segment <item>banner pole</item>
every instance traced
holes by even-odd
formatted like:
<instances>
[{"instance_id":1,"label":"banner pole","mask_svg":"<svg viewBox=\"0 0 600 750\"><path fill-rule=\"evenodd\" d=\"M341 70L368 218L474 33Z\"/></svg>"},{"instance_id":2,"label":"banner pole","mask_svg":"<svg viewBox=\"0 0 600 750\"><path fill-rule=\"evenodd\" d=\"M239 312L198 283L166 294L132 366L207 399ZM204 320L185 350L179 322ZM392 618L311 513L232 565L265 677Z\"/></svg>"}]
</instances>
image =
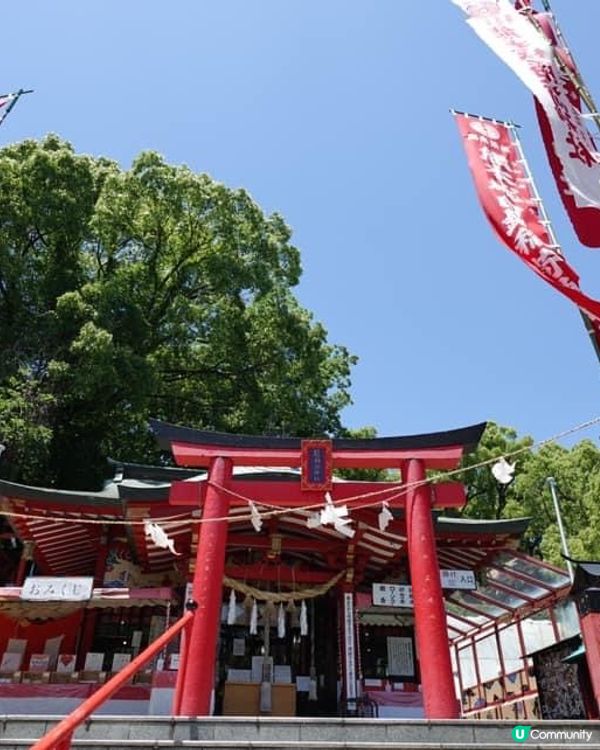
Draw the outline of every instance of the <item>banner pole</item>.
<instances>
[{"instance_id":1,"label":"banner pole","mask_svg":"<svg viewBox=\"0 0 600 750\"><path fill-rule=\"evenodd\" d=\"M583 80L565 37L558 23L556 16L551 7L549 0L542 0L543 9L552 16L553 25L557 38L562 44L564 51L567 52L573 62L574 70L570 69L556 52L556 50L553 45L553 55L556 62L560 68L568 77L586 106L592 119L600 132L600 113L590 92ZM536 20L534 14L530 12L525 14L536 29L545 36L544 31Z\"/></svg>"},{"instance_id":2,"label":"banner pole","mask_svg":"<svg viewBox=\"0 0 600 750\"><path fill-rule=\"evenodd\" d=\"M33 93L33 90L29 90L19 89L13 96L13 98L5 110L0 117L0 127L2 124L16 104L22 95Z\"/></svg>"},{"instance_id":3,"label":"banner pole","mask_svg":"<svg viewBox=\"0 0 600 750\"><path fill-rule=\"evenodd\" d=\"M553 226L547 213L532 172L527 161L520 139L516 130L513 126L509 126L512 139L519 155L520 161L525 172L533 193L539 211L542 217L542 222L546 228L553 245L553 249L562 256L564 256L561 245L558 243ZM579 310L583 322L592 344L597 357L600 363L600 346L599 335L592 322L588 316L580 309Z\"/></svg>"}]
</instances>

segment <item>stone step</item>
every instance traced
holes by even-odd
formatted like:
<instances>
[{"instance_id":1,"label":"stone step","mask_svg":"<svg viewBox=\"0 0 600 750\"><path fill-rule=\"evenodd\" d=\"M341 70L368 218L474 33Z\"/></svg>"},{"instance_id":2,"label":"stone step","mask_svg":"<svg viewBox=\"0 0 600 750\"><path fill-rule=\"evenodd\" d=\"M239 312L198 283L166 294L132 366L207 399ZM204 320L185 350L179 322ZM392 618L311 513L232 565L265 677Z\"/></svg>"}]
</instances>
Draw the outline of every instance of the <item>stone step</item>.
<instances>
[{"instance_id":1,"label":"stone step","mask_svg":"<svg viewBox=\"0 0 600 750\"><path fill-rule=\"evenodd\" d=\"M78 729L72 744L74 748L98 749L116 748L120 750L150 748L192 748L210 750L233 750L238 747L250 750L382 750L501 750L519 745L512 738L512 730L519 722L457 720L451 721L360 719L211 717L206 719L158 717L93 716ZM547 735L539 739L529 738L523 745L527 747L583 748L600 750L600 722L549 722L523 721L522 723ZM30 747L35 740L47 733L61 717L21 716L0 716L0 746L3 750ZM589 741L575 736L585 731L593 733ZM564 733L553 736L548 733Z\"/></svg>"},{"instance_id":2,"label":"stone step","mask_svg":"<svg viewBox=\"0 0 600 750\"><path fill-rule=\"evenodd\" d=\"M118 745L119 750L160 750L160 748L172 748L202 750L465 750L465 745L460 743L394 742L383 744L379 743L332 742L281 742L211 741L161 740L157 741L145 740L128 740ZM554 747L563 750L600 749L600 743L595 742L574 744L552 743L547 742L539 743L526 742L524 746L532 750L540 750ZM75 739L72 744L72 748L81 748L87 750L115 750L114 740L87 740ZM4 750L20 750L31 747L33 739L16 739L0 739L0 747ZM506 743L489 743L479 742L473 746L480 750L513 750L518 745L514 742Z\"/></svg>"}]
</instances>

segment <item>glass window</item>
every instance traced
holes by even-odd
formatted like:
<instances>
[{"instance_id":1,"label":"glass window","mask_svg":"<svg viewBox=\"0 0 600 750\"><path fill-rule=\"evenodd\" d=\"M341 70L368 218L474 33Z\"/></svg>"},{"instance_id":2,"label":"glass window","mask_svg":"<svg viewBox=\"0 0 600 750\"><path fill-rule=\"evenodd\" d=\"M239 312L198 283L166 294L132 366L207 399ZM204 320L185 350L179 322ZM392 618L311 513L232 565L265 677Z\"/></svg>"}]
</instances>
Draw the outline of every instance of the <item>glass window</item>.
<instances>
[{"instance_id":1,"label":"glass window","mask_svg":"<svg viewBox=\"0 0 600 750\"><path fill-rule=\"evenodd\" d=\"M471 687L477 684L477 678L474 665L473 652L470 645L458 651L463 688Z\"/></svg>"},{"instance_id":2,"label":"glass window","mask_svg":"<svg viewBox=\"0 0 600 750\"><path fill-rule=\"evenodd\" d=\"M476 642L476 648L481 679L484 682L492 679L501 673L501 668L495 635L490 635Z\"/></svg>"},{"instance_id":3,"label":"glass window","mask_svg":"<svg viewBox=\"0 0 600 750\"><path fill-rule=\"evenodd\" d=\"M446 610L450 615L454 614L469 621L474 627L482 624L489 619L483 615L479 615L461 606L455 601L451 599L446 599L445 606L446 604ZM462 626L466 627L466 623Z\"/></svg>"},{"instance_id":4,"label":"glass window","mask_svg":"<svg viewBox=\"0 0 600 750\"><path fill-rule=\"evenodd\" d=\"M548 590L534 584L527 582L508 573L507 571L493 568L485 570L487 580L491 582L496 582L506 586L512 589L516 592L520 592L533 599L540 598L547 594Z\"/></svg>"},{"instance_id":5,"label":"glass window","mask_svg":"<svg viewBox=\"0 0 600 750\"><path fill-rule=\"evenodd\" d=\"M487 584L479 587L478 590L481 594L496 600L500 604L505 605L512 610L514 610L527 604L527 600L512 594L491 584Z\"/></svg>"},{"instance_id":6,"label":"glass window","mask_svg":"<svg viewBox=\"0 0 600 750\"><path fill-rule=\"evenodd\" d=\"M521 573L550 586L552 588L559 588L570 582L566 570L564 573L553 570L541 564L537 564L534 560L510 555L509 553L501 553L496 559L501 561L502 567Z\"/></svg>"},{"instance_id":7,"label":"glass window","mask_svg":"<svg viewBox=\"0 0 600 750\"><path fill-rule=\"evenodd\" d=\"M524 638L526 653L530 654L551 645L555 643L554 631L548 610L544 610L533 617L527 618L521 622L521 626Z\"/></svg>"},{"instance_id":8,"label":"glass window","mask_svg":"<svg viewBox=\"0 0 600 750\"><path fill-rule=\"evenodd\" d=\"M473 629L466 623L453 617L449 614L447 614L447 621L448 627L457 632L463 634L468 632ZM473 622L473 628L475 625Z\"/></svg>"},{"instance_id":9,"label":"glass window","mask_svg":"<svg viewBox=\"0 0 600 750\"><path fill-rule=\"evenodd\" d=\"M452 595L451 599L456 602L471 607L471 606L490 618L494 619L506 614L506 609L502 608L483 600L479 599L475 596L465 591L455 591ZM471 613L472 618L475 613Z\"/></svg>"},{"instance_id":10,"label":"glass window","mask_svg":"<svg viewBox=\"0 0 600 750\"><path fill-rule=\"evenodd\" d=\"M566 639L580 633L580 623L576 605L572 600L565 600L554 606L554 610L557 624L561 639Z\"/></svg>"},{"instance_id":11,"label":"glass window","mask_svg":"<svg viewBox=\"0 0 600 750\"><path fill-rule=\"evenodd\" d=\"M508 627L504 628L499 631L499 636L506 672L509 674L518 671L523 668L524 664L522 657L520 641L518 635L517 626L513 624Z\"/></svg>"}]
</instances>

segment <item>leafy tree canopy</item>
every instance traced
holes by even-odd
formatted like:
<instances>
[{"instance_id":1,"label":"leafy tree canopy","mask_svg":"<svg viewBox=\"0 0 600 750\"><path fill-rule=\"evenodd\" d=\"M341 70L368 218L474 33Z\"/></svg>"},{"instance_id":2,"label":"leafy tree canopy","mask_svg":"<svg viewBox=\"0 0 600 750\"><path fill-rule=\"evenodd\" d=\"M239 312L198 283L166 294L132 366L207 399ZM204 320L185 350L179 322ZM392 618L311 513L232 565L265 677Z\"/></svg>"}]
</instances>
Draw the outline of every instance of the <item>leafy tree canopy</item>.
<instances>
[{"instance_id":1,"label":"leafy tree canopy","mask_svg":"<svg viewBox=\"0 0 600 750\"><path fill-rule=\"evenodd\" d=\"M8 448L0 465L0 476L18 481L79 488L98 487L107 454L133 461L156 461L155 444L147 429L148 416L207 429L254 433L278 431L302 436L339 433L341 409L349 403L350 369L355 360L344 347L329 344L326 331L291 293L301 276L300 257L285 221L277 214L266 216L245 191L231 189L185 167L168 165L156 152L141 153L128 171L106 159L76 154L69 144L52 135L41 142L27 141L0 149L0 439Z\"/></svg>"},{"instance_id":2,"label":"leafy tree canopy","mask_svg":"<svg viewBox=\"0 0 600 750\"><path fill-rule=\"evenodd\" d=\"M488 466L465 472L463 478L467 486L469 501L464 511L465 516L477 518L506 518L531 517L526 544L527 551L542 555L544 559L564 567L556 516L547 479L554 476L563 521L567 534L571 556L577 559L600 559L600 451L590 440L584 440L569 448L551 442L535 450L522 452L509 463L516 461L515 480L502 491ZM530 437L519 438L515 430L489 423L478 450L465 459L464 466L471 466L486 460L508 454L534 443Z\"/></svg>"}]
</instances>

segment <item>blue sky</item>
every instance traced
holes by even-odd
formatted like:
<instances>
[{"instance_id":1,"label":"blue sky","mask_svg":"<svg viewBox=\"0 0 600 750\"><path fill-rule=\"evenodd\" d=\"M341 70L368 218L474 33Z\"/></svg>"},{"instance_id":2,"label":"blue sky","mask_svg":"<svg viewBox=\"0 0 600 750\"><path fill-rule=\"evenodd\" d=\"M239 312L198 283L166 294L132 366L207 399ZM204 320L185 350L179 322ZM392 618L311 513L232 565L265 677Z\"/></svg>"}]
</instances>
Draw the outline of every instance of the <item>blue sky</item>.
<instances>
[{"instance_id":1,"label":"blue sky","mask_svg":"<svg viewBox=\"0 0 600 750\"><path fill-rule=\"evenodd\" d=\"M303 254L304 276L297 295L329 331L331 341L344 344L361 359L353 374L353 405L343 415L348 426L374 425L381 434L404 434L451 428L490 418L542 439L597 415L600 367L575 308L547 286L496 241L479 208L449 107L520 122L525 148L565 253L581 275L582 289L600 298L600 252L579 247L559 202L546 162L527 90L474 35L450 0L221 0L209 2L140 0L19 1L3 5L2 91L34 87L35 93L23 99L0 130L1 144L56 131L82 152L113 157L126 167L140 150L153 149L231 186L245 186L265 211L280 211L294 230L294 241ZM594 30L600 27L599 0L554 0L553 6L590 87L600 100L600 83ZM600 427L580 435L597 439Z\"/></svg>"}]
</instances>

